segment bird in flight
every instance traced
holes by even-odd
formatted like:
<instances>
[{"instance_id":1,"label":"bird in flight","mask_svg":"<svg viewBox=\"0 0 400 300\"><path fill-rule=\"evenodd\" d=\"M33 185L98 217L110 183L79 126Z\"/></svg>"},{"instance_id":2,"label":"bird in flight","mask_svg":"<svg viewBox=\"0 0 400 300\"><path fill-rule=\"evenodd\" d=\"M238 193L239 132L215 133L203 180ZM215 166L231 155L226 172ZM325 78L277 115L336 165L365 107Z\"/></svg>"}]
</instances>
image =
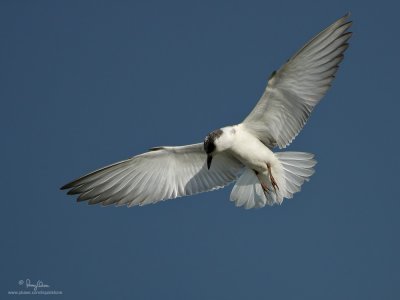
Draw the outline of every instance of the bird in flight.
<instances>
[{"instance_id":1,"label":"bird in flight","mask_svg":"<svg viewBox=\"0 0 400 300\"><path fill-rule=\"evenodd\" d=\"M139 206L221 188L236 180L229 199L237 205L246 209L263 207L267 205L281 204L284 198L292 198L295 193L300 191L302 185L314 172L315 161L313 154L301 152L273 152L274 147L285 148L290 144L302 129L314 108L330 87L351 37L349 15L347 14L316 35L296 53L279 69L271 74L266 89L257 104L241 124L216 129L207 135L203 143L181 146L165 146L152 148L147 152L105 167L81 177L65 185L61 189L67 189L69 195L78 195L77 201L86 201L90 204Z\"/></svg>"}]
</instances>

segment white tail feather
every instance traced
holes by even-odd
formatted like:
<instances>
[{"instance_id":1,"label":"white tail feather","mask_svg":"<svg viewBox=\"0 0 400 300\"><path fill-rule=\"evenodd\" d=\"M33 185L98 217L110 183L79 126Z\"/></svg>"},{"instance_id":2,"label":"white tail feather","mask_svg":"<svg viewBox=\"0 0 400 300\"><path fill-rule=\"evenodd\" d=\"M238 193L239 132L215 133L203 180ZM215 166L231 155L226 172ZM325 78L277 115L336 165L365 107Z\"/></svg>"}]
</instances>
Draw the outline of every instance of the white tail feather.
<instances>
[{"instance_id":1,"label":"white tail feather","mask_svg":"<svg viewBox=\"0 0 400 300\"><path fill-rule=\"evenodd\" d=\"M244 172L237 181L231 192L230 200L234 202L238 208L239 207L244 206L245 209L264 207L268 200L264 192L258 179L253 170L246 168Z\"/></svg>"},{"instance_id":2,"label":"white tail feather","mask_svg":"<svg viewBox=\"0 0 400 300\"><path fill-rule=\"evenodd\" d=\"M253 170L247 168L237 181L231 193L230 199L238 206L244 206L245 209L264 207L266 205L282 204L283 198L292 198L294 193L299 192L304 181L308 181L310 176L315 172L313 168L316 164L313 154L301 152L280 152L274 154L279 162L272 167L271 171L279 187L276 191L272 188L268 173L261 174L257 177ZM264 192L258 177L270 188L269 192Z\"/></svg>"},{"instance_id":3,"label":"white tail feather","mask_svg":"<svg viewBox=\"0 0 400 300\"><path fill-rule=\"evenodd\" d=\"M285 184L283 188L284 198L292 198L294 193L299 192L304 181L308 181L310 176L313 175L314 171L313 167L318 163L313 159L314 155L310 153L298 152L280 152L274 154L278 159L282 167Z\"/></svg>"}]
</instances>

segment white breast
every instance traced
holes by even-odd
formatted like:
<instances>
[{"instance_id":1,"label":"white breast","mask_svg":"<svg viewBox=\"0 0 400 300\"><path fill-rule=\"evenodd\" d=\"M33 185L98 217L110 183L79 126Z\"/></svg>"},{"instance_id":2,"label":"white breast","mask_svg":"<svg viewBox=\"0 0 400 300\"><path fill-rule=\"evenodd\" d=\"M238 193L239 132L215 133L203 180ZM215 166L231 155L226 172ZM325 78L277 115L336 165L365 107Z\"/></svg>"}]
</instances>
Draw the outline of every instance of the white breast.
<instances>
[{"instance_id":1,"label":"white breast","mask_svg":"<svg viewBox=\"0 0 400 300\"><path fill-rule=\"evenodd\" d=\"M235 131L234 142L230 150L231 153L246 166L261 173L267 171L267 162L273 167L278 161L272 151L267 147L256 137L245 130L240 123L240 125L234 126Z\"/></svg>"}]
</instances>

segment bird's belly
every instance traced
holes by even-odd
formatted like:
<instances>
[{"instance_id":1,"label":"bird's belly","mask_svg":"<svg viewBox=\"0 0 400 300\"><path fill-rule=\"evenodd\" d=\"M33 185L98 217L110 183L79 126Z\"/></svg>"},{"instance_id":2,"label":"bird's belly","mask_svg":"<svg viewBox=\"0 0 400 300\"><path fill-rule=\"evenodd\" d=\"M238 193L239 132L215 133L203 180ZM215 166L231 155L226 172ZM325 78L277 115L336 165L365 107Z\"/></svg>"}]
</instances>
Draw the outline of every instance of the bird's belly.
<instances>
[{"instance_id":1,"label":"bird's belly","mask_svg":"<svg viewBox=\"0 0 400 300\"><path fill-rule=\"evenodd\" d=\"M246 166L251 169L261 173L265 172L267 169L267 163L271 163L274 161L275 157L272 151L257 139L255 138L246 138L248 139L238 140L234 147L231 148L232 155L234 156Z\"/></svg>"}]
</instances>

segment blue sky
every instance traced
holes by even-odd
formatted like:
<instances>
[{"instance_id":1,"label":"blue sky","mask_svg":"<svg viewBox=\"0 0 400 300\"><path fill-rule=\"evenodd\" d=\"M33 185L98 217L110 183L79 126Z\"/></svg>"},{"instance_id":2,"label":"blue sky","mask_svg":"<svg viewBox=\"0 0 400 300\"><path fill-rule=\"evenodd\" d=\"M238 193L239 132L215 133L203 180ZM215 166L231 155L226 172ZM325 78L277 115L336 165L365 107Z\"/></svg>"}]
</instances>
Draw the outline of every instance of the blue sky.
<instances>
[{"instance_id":1,"label":"blue sky","mask_svg":"<svg viewBox=\"0 0 400 300\"><path fill-rule=\"evenodd\" d=\"M56 299L114 298L147 299L400 299L399 196L395 192L399 177L398 73L400 48L397 4L393 1L252 1L173 1L1 1L0 6L0 46L2 166L1 179L3 208L1 212L1 296L19 288L18 280L39 280L64 293ZM348 11L352 13L354 35L332 88L316 109L302 132L288 149L315 153L318 163L315 174L294 199L285 201L282 206L248 211L237 208L229 201L230 188L139 208L105 208L78 203L58 190L60 186L84 173L160 145L180 145L202 141L208 131L242 121L260 97L269 74L276 69L312 36Z\"/></svg>"}]
</instances>

